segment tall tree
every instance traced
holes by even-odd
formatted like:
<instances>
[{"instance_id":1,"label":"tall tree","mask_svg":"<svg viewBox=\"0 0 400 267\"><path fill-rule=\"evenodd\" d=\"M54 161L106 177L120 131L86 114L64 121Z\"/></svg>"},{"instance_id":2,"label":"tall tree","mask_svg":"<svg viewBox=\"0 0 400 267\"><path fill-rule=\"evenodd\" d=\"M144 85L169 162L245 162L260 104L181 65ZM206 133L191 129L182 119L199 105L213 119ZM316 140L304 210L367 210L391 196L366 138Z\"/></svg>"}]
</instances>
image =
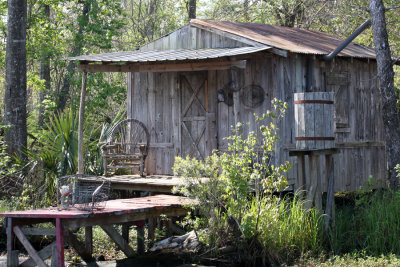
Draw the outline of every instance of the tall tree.
<instances>
[{"instance_id":1,"label":"tall tree","mask_svg":"<svg viewBox=\"0 0 400 267\"><path fill-rule=\"evenodd\" d=\"M91 0L85 0L82 8L81 15L78 17L79 27L78 31L75 37L74 44L71 55L74 56L80 55L83 47L83 35L84 29L87 25L89 21L89 13L91 6ZM65 76L63 81L63 85L61 89L60 94L57 100L57 111L63 111L66 105L69 96L71 84L71 80L75 71L75 61L69 61L67 68L67 72Z\"/></svg>"},{"instance_id":2,"label":"tall tree","mask_svg":"<svg viewBox=\"0 0 400 267\"><path fill-rule=\"evenodd\" d=\"M46 95L50 90L51 77L50 76L50 57L47 49L43 49L41 52L40 65L40 79L44 80L44 87L39 93L39 105L38 124L39 126L43 126L44 120L44 109L43 102L45 99ZM43 7L43 13L48 22L50 22L50 6L46 4Z\"/></svg>"},{"instance_id":3,"label":"tall tree","mask_svg":"<svg viewBox=\"0 0 400 267\"><path fill-rule=\"evenodd\" d=\"M6 51L6 85L4 99L5 105L4 122L11 127L5 134L5 140L8 147L7 149L9 154L24 157L22 151L27 145L26 103L26 88L27 84L26 71L26 30L27 4L27 0L8 0L8 27Z\"/></svg>"},{"instance_id":4,"label":"tall tree","mask_svg":"<svg viewBox=\"0 0 400 267\"><path fill-rule=\"evenodd\" d=\"M188 16L188 20L196 18L196 0L188 0L187 4Z\"/></svg>"},{"instance_id":5,"label":"tall tree","mask_svg":"<svg viewBox=\"0 0 400 267\"><path fill-rule=\"evenodd\" d=\"M385 12L385 8L382 0L369 0L369 9L371 14L373 35L377 62L379 87L382 98L382 103L384 127L389 173L389 178L392 188L398 185L396 174L394 168L396 164L400 163L400 118L396 107L397 99L394 86L394 76L393 65L386 27Z\"/></svg>"}]
</instances>

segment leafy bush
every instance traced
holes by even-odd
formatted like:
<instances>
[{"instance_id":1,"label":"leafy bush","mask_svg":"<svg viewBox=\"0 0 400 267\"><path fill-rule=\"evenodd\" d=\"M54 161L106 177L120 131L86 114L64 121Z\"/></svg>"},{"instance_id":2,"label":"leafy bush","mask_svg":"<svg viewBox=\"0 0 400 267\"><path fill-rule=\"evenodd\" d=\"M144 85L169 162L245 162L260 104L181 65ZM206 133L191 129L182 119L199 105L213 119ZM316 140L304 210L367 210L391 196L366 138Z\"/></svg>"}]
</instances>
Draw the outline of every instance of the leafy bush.
<instances>
[{"instance_id":1,"label":"leafy bush","mask_svg":"<svg viewBox=\"0 0 400 267\"><path fill-rule=\"evenodd\" d=\"M283 117L286 111L287 104L275 99L272 104L274 110L256 118L260 130L255 133L251 132L245 138L240 134L242 125L238 124L233 131L233 135L228 138L228 152L215 152L203 162L188 157L185 159L177 157L173 168L175 175L184 176L184 184L176 189L187 196L195 198L199 201L200 212L207 220L195 220L200 240L211 248L227 246L232 246L239 251L243 261L256 264L256 261L275 263L281 263L293 260L306 250L316 251L321 247L320 230L320 218L315 210L304 210L302 202L296 197L291 201L287 198L281 199L273 194L283 191L288 184L284 175L291 165L287 162L279 166L273 166L273 156L279 122ZM206 183L200 177L210 177Z\"/></svg>"}]
</instances>

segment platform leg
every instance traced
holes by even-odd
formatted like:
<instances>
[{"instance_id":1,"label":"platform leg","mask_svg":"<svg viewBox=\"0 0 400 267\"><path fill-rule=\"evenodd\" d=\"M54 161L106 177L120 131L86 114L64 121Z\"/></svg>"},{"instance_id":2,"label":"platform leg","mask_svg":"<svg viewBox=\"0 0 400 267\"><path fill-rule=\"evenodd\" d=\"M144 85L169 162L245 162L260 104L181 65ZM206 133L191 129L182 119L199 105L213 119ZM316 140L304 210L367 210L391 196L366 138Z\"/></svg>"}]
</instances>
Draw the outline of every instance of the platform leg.
<instances>
[{"instance_id":1,"label":"platform leg","mask_svg":"<svg viewBox=\"0 0 400 267\"><path fill-rule=\"evenodd\" d=\"M126 223L124 224L122 224L122 236L124 240L128 243L129 243L129 234L130 224Z\"/></svg>"},{"instance_id":2,"label":"platform leg","mask_svg":"<svg viewBox=\"0 0 400 267\"><path fill-rule=\"evenodd\" d=\"M172 235L172 217L170 217L166 222L166 229L167 231L166 230L167 237L171 237Z\"/></svg>"},{"instance_id":3,"label":"platform leg","mask_svg":"<svg viewBox=\"0 0 400 267\"><path fill-rule=\"evenodd\" d=\"M88 254L91 255L93 254L93 231L92 226L89 226L85 227L85 246Z\"/></svg>"},{"instance_id":4,"label":"platform leg","mask_svg":"<svg viewBox=\"0 0 400 267\"><path fill-rule=\"evenodd\" d=\"M145 250L145 240L144 233L145 235L144 226L144 221L138 221L137 223L136 221L137 235L137 250L138 254L143 254Z\"/></svg>"},{"instance_id":5,"label":"platform leg","mask_svg":"<svg viewBox=\"0 0 400 267\"><path fill-rule=\"evenodd\" d=\"M322 190L320 174L320 155L316 155L314 161L315 159L314 167L316 170L314 175L315 183L315 189L316 187L314 201L315 207L321 214L323 213L322 198Z\"/></svg>"},{"instance_id":6,"label":"platform leg","mask_svg":"<svg viewBox=\"0 0 400 267\"><path fill-rule=\"evenodd\" d=\"M18 267L19 265L19 260L18 256L19 252L18 250L11 250L13 251L9 251L7 255L7 267Z\"/></svg>"},{"instance_id":7,"label":"platform leg","mask_svg":"<svg viewBox=\"0 0 400 267\"><path fill-rule=\"evenodd\" d=\"M62 221L60 218L56 218L56 240L57 254L57 258L58 266L63 267L65 266L64 261L64 234L63 230Z\"/></svg>"},{"instance_id":8,"label":"platform leg","mask_svg":"<svg viewBox=\"0 0 400 267\"><path fill-rule=\"evenodd\" d=\"M334 224L334 209L335 205L334 200L334 165L333 156L331 155L326 155L326 171L328 183L327 200L325 214L326 212L325 223L325 232L328 233L329 228L330 224Z\"/></svg>"},{"instance_id":9,"label":"platform leg","mask_svg":"<svg viewBox=\"0 0 400 267\"><path fill-rule=\"evenodd\" d=\"M155 234L155 219L153 218L149 218L148 221L148 235L147 237L149 242L149 246L152 246L154 242Z\"/></svg>"},{"instance_id":10,"label":"platform leg","mask_svg":"<svg viewBox=\"0 0 400 267\"><path fill-rule=\"evenodd\" d=\"M317 163L316 161L318 157L309 155L310 173L310 183L308 189L307 187L308 192L307 193L307 197L305 205L305 208L309 209L315 205L315 202L314 202L316 194L318 183L317 185L317 180L318 178L316 165Z\"/></svg>"},{"instance_id":11,"label":"platform leg","mask_svg":"<svg viewBox=\"0 0 400 267\"><path fill-rule=\"evenodd\" d=\"M57 250L57 246L54 246L52 250L51 266L52 267L57 267L58 265L57 259L58 255Z\"/></svg>"},{"instance_id":12,"label":"platform leg","mask_svg":"<svg viewBox=\"0 0 400 267\"><path fill-rule=\"evenodd\" d=\"M297 188L294 190L298 190L298 193L300 198L304 196L305 189L306 190L307 190L306 186L305 173L305 159L304 155L298 155L297 158Z\"/></svg>"},{"instance_id":13,"label":"platform leg","mask_svg":"<svg viewBox=\"0 0 400 267\"><path fill-rule=\"evenodd\" d=\"M7 265L8 267L13 266L18 266L13 264L16 264L12 262L12 254L11 256L14 247L13 244L13 240L14 238L12 229L13 227L13 222L12 218L5 218L5 220L7 224Z\"/></svg>"}]
</instances>

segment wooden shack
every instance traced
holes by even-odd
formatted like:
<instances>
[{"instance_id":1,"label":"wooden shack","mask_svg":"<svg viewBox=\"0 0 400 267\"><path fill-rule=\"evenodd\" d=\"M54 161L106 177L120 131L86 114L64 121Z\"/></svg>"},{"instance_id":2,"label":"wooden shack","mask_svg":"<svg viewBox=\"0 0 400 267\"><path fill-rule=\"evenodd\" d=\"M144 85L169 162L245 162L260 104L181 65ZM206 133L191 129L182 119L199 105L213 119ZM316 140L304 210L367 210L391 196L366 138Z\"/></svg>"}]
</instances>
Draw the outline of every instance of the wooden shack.
<instances>
[{"instance_id":1,"label":"wooden shack","mask_svg":"<svg viewBox=\"0 0 400 267\"><path fill-rule=\"evenodd\" d=\"M79 70L85 72L127 72L127 117L138 119L146 125L150 133L150 150L146 162L146 169L149 174L171 174L175 156L193 156L204 160L214 149L225 150L228 144L225 138L231 134L230 126L238 122L245 122L244 132L254 131L256 126L252 113L261 114L269 109L274 97L289 103L288 113L280 125L280 140L276 145L275 162L291 161L293 167L286 176L292 185L296 179L296 157L289 157L289 150L295 148L294 92L334 92L334 122L335 144L340 153L334 155L335 173L335 191L357 190L371 175L383 183L386 175L386 159L381 104L376 75L377 70L374 50L351 42L331 61L322 58L341 44L343 39L320 32L301 29L249 23L241 23L194 19L189 24L134 51L75 57L79 62ZM322 192L328 183L322 180Z\"/></svg>"}]
</instances>

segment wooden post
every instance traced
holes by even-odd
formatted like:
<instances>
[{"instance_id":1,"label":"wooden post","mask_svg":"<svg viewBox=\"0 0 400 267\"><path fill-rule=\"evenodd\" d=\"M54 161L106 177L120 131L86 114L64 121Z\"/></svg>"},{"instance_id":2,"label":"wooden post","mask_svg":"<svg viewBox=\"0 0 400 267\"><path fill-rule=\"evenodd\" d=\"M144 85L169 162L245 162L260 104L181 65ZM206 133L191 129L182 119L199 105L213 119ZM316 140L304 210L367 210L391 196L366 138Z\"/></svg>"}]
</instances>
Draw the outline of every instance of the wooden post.
<instances>
[{"instance_id":1,"label":"wooden post","mask_svg":"<svg viewBox=\"0 0 400 267\"><path fill-rule=\"evenodd\" d=\"M326 164L327 178L329 179L328 186L327 196L326 209L325 214L326 212L325 223L325 233L328 233L329 227L332 222L333 225L334 221L334 210L335 206L334 199L334 165L333 156L331 155L326 155Z\"/></svg>"},{"instance_id":2,"label":"wooden post","mask_svg":"<svg viewBox=\"0 0 400 267\"><path fill-rule=\"evenodd\" d=\"M60 267L64 267L64 235L63 231L62 222L60 218L56 218L56 236L57 258L58 266Z\"/></svg>"},{"instance_id":3,"label":"wooden post","mask_svg":"<svg viewBox=\"0 0 400 267\"><path fill-rule=\"evenodd\" d=\"M18 255L19 251L17 250L13 250L9 252L8 251L7 258L7 267L15 267L19 266L19 262Z\"/></svg>"},{"instance_id":4,"label":"wooden post","mask_svg":"<svg viewBox=\"0 0 400 267\"><path fill-rule=\"evenodd\" d=\"M92 226L89 226L85 227L85 246L88 254L91 255L93 254L93 231Z\"/></svg>"},{"instance_id":5,"label":"wooden post","mask_svg":"<svg viewBox=\"0 0 400 267\"><path fill-rule=\"evenodd\" d=\"M167 221L166 221L167 237L171 237L173 235L172 230L172 217L171 217L167 219L169 220Z\"/></svg>"},{"instance_id":6,"label":"wooden post","mask_svg":"<svg viewBox=\"0 0 400 267\"><path fill-rule=\"evenodd\" d=\"M133 257L135 254L133 250L129 245L129 243L125 241L121 235L110 225L100 225L101 227L106 233L116 244L119 248L121 250L122 250L127 257Z\"/></svg>"},{"instance_id":7,"label":"wooden post","mask_svg":"<svg viewBox=\"0 0 400 267\"><path fill-rule=\"evenodd\" d=\"M19 264L18 255L18 251L16 250L14 250L14 246L13 242L14 238L13 227L13 222L12 218L8 217L10 218L5 218L5 219L7 223L7 267L17 267Z\"/></svg>"},{"instance_id":8,"label":"wooden post","mask_svg":"<svg viewBox=\"0 0 400 267\"><path fill-rule=\"evenodd\" d=\"M123 233L121 233L124 240L128 243L129 243L129 234L130 224L128 223L124 223L123 225L122 223L122 227L121 232Z\"/></svg>"},{"instance_id":9,"label":"wooden post","mask_svg":"<svg viewBox=\"0 0 400 267\"><path fill-rule=\"evenodd\" d=\"M137 223L136 221L137 233L137 250L138 254L143 254L145 250L145 244L144 240L145 238L144 233L145 235L144 226L144 221L138 221Z\"/></svg>"},{"instance_id":10,"label":"wooden post","mask_svg":"<svg viewBox=\"0 0 400 267\"><path fill-rule=\"evenodd\" d=\"M318 156L313 155L309 155L310 173L310 183L308 188L306 189L308 190L307 195L307 199L305 205L306 208L308 209L314 206L315 202L314 202L317 189L317 181L318 177L316 165Z\"/></svg>"},{"instance_id":11,"label":"wooden post","mask_svg":"<svg viewBox=\"0 0 400 267\"><path fill-rule=\"evenodd\" d=\"M297 188L299 196L300 197L304 196L304 192L307 190L306 186L305 167L305 158L304 154L299 154L297 157Z\"/></svg>"},{"instance_id":12,"label":"wooden post","mask_svg":"<svg viewBox=\"0 0 400 267\"><path fill-rule=\"evenodd\" d=\"M86 93L87 79L87 72L83 72L82 79L82 84L80 102L79 115L78 136L78 174L82 174L84 173L83 154L83 128L84 120L85 100Z\"/></svg>"},{"instance_id":13,"label":"wooden post","mask_svg":"<svg viewBox=\"0 0 400 267\"><path fill-rule=\"evenodd\" d=\"M57 259L58 255L57 250L57 246L54 246L52 250L51 266L52 267L57 267L58 265Z\"/></svg>"},{"instance_id":14,"label":"wooden post","mask_svg":"<svg viewBox=\"0 0 400 267\"><path fill-rule=\"evenodd\" d=\"M19 226L14 226L13 229L14 233L22 244L26 250L32 258L36 265L40 267L47 267L47 266L37 252L33 247L29 241L23 233Z\"/></svg>"}]
</instances>

